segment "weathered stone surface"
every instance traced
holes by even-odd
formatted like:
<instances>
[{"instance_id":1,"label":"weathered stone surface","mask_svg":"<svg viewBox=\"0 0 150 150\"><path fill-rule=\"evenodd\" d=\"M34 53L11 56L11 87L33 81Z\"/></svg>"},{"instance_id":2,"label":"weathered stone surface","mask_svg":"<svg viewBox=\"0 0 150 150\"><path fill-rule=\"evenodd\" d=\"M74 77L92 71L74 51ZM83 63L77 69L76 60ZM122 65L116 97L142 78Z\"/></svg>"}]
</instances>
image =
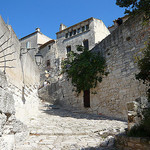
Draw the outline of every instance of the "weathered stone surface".
<instances>
[{"instance_id":1,"label":"weathered stone surface","mask_svg":"<svg viewBox=\"0 0 150 150\"><path fill-rule=\"evenodd\" d=\"M130 130L133 126L138 125L140 124L142 119L144 118L144 113L143 115L144 110L148 108L150 106L150 102L149 104L147 98L143 97L141 97L135 100L136 101L129 102L127 103L128 117L128 130Z\"/></svg>"},{"instance_id":2,"label":"weathered stone surface","mask_svg":"<svg viewBox=\"0 0 150 150\"><path fill-rule=\"evenodd\" d=\"M4 125L6 122L7 117L6 116L4 113L0 113L0 136L2 136L3 129Z\"/></svg>"},{"instance_id":3,"label":"weathered stone surface","mask_svg":"<svg viewBox=\"0 0 150 150\"><path fill-rule=\"evenodd\" d=\"M148 138L133 137L128 137L125 135L120 135L115 137L116 139L116 147L122 150L149 150L150 146L150 143L148 143L149 138L147 139Z\"/></svg>"},{"instance_id":4,"label":"weathered stone surface","mask_svg":"<svg viewBox=\"0 0 150 150\"><path fill-rule=\"evenodd\" d=\"M16 145L15 150L23 150L27 149L34 150L39 150L43 149L44 150L48 149L57 150L68 150L75 149L73 150L84 149L90 150L94 149L101 150L105 149L110 150L116 149L114 147L114 136L119 133L123 131L127 127L127 123L122 121L114 120L101 116L89 114L73 111L69 111L59 106L52 105L48 103L43 102L40 104L38 116L29 122L28 127L30 131L30 135L23 143L19 144ZM99 134L103 131L105 131L105 135L103 134Z\"/></svg>"},{"instance_id":5,"label":"weathered stone surface","mask_svg":"<svg viewBox=\"0 0 150 150\"><path fill-rule=\"evenodd\" d=\"M9 114L7 113L11 114L15 112L14 104L14 100L12 95L10 91L5 90L1 88L0 89L0 105L1 103L0 107L0 111L6 114Z\"/></svg>"},{"instance_id":6,"label":"weathered stone surface","mask_svg":"<svg viewBox=\"0 0 150 150\"><path fill-rule=\"evenodd\" d=\"M59 99L59 103L64 106L73 107L88 113L101 114L108 116L122 119L127 121L127 110L126 103L134 100L142 95L144 97L146 94L146 87L140 82L135 79L135 75L138 71L137 65L135 62L135 57L140 54L139 52L141 47L144 47L144 41L147 41L149 34L148 29L149 31L149 26L145 26L144 28L141 28L142 24L139 24L139 20L141 20L141 16L137 16L139 17L129 19L123 24L117 28L109 35L92 49L93 52L101 52L105 56L107 65L107 69L109 73L107 77L104 77L102 82L98 84L95 89L91 89L90 96L90 108L85 108L83 100L83 93L81 92L78 96L73 91L74 87L73 87L71 82L66 79L65 75L61 76L61 80L59 80L59 86L62 87L62 95L64 96ZM131 40L126 40L128 36ZM141 39L141 35L143 35Z\"/></svg>"}]
</instances>

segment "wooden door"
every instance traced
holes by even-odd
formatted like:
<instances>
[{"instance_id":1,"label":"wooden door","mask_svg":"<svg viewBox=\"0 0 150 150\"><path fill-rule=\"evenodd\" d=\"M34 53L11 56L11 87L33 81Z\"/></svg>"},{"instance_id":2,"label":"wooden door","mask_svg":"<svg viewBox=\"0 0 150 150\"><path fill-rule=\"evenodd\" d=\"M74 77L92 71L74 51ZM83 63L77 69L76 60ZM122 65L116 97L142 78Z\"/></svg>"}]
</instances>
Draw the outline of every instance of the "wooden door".
<instances>
[{"instance_id":1,"label":"wooden door","mask_svg":"<svg viewBox=\"0 0 150 150\"><path fill-rule=\"evenodd\" d=\"M84 93L84 107L90 107L90 90L85 90Z\"/></svg>"}]
</instances>

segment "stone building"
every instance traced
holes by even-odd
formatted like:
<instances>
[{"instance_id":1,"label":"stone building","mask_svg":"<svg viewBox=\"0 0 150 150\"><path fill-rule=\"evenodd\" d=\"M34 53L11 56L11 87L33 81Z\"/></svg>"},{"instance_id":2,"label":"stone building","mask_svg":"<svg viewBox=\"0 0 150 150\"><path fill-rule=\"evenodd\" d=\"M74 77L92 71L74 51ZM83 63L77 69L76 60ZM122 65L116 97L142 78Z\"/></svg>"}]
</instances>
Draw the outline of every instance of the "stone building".
<instances>
[{"instance_id":1,"label":"stone building","mask_svg":"<svg viewBox=\"0 0 150 150\"><path fill-rule=\"evenodd\" d=\"M50 61L55 62L52 66L55 72L52 76L56 79L51 81L52 78L50 77L44 77L44 74L42 74L42 81L47 80L52 82L44 89L40 91L42 94L46 93L47 100L59 103L64 107L67 107L71 109L77 109L84 112L98 114L121 119L127 120L127 114L126 103L132 101L141 96L145 96L145 92L146 90L144 85L135 79L135 75L138 71L137 64L135 63L135 59L136 55L139 55L139 50L145 47L144 42L148 40L149 30L149 26L142 26L142 17L140 16L134 18L132 17L128 19L128 16L123 18L123 23L118 26L114 26L113 30L111 30L111 35L102 22L98 19L90 18L82 22L67 28L65 25L61 24L60 31L56 33L57 35L57 39L55 42L55 50L52 49L48 52L48 45L41 47L40 51L44 53L44 51L49 53L53 51L56 54L50 56L44 54L44 62L43 67L45 67L48 56ZM71 51L76 51L76 45L82 45L88 48L94 52L100 51L104 54L109 71L109 75L103 79L102 83L98 84L95 89L91 89L88 95L88 106L90 107L85 107L84 93L81 92L79 96L75 91L75 89L72 85L71 82L66 79L65 75L61 75L57 72L60 68L61 60L66 57L67 52ZM55 59L59 61L56 63Z\"/></svg>"},{"instance_id":2,"label":"stone building","mask_svg":"<svg viewBox=\"0 0 150 150\"><path fill-rule=\"evenodd\" d=\"M29 52L34 59L34 56L37 52L39 47L50 40L52 39L48 37L42 33L41 34L40 28L36 28L36 31L24 37L23 37L19 40L21 44L21 48L25 48L28 49L35 48L31 51L29 51Z\"/></svg>"},{"instance_id":3,"label":"stone building","mask_svg":"<svg viewBox=\"0 0 150 150\"><path fill-rule=\"evenodd\" d=\"M98 19L96 19L92 17L88 19L69 27L64 26L66 25L61 24L60 27L59 32L56 33L57 37L57 39L55 40L51 40L39 47L40 51L43 56L43 63L40 69L41 71L41 87L43 83L46 79L50 84L50 85L40 90L39 89L39 93L40 97L44 98L49 101L53 102L55 101L56 102L60 101L61 98L64 97L63 93L63 89L59 83L62 79L62 76L60 76L61 65L61 61L65 58L67 57L67 53L70 51L78 52L76 50L76 46L78 45L82 45L86 47L88 50L92 49L95 45L97 43L104 39L104 38L110 34L109 30L106 27L102 21Z\"/></svg>"},{"instance_id":4,"label":"stone building","mask_svg":"<svg viewBox=\"0 0 150 150\"><path fill-rule=\"evenodd\" d=\"M89 50L93 48L95 45L97 43L104 39L106 36L110 34L110 33L107 28L102 21L103 20L95 19L93 17L78 23L74 25L67 28L67 27L62 24L61 23L59 32L56 33L57 37L57 49L59 57L66 57L67 52L72 51L76 51L76 46L78 45L82 45L89 49Z\"/></svg>"},{"instance_id":5,"label":"stone building","mask_svg":"<svg viewBox=\"0 0 150 150\"><path fill-rule=\"evenodd\" d=\"M90 100L89 103L89 107L84 107L84 95L82 92L78 97L76 94L70 82L63 78L59 83L63 88L62 92L64 98L59 99L60 103L64 106L70 106L84 112L93 113L107 116L120 119L127 120L127 112L126 103L134 100L142 96L146 96L146 87L142 83L135 79L135 75L138 71L137 64L135 61L135 57L140 54L140 49L145 47L144 42L148 40L150 33L149 23L146 27L142 25L142 17L140 16L136 17L132 17L119 26L109 35L95 46L92 50L94 52L99 52L99 51L103 53L106 60L107 68L109 72L108 76L104 78L102 82L98 84L96 88L90 90L90 94L88 96Z\"/></svg>"}]
</instances>

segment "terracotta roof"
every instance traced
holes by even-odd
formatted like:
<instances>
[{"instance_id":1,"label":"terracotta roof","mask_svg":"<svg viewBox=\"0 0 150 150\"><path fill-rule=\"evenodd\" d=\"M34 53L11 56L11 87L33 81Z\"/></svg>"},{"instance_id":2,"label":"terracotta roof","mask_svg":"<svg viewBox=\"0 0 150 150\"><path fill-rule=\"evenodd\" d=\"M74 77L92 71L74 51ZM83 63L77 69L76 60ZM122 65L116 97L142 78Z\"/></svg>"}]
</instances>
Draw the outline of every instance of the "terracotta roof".
<instances>
[{"instance_id":1,"label":"terracotta roof","mask_svg":"<svg viewBox=\"0 0 150 150\"><path fill-rule=\"evenodd\" d=\"M47 42L40 46L39 49L41 49L48 45L48 44L55 43L55 40L51 40Z\"/></svg>"},{"instance_id":2,"label":"terracotta roof","mask_svg":"<svg viewBox=\"0 0 150 150\"><path fill-rule=\"evenodd\" d=\"M76 24L69 27L56 33L57 34L69 29L82 23L90 20L95 19L92 17L90 18L89 18Z\"/></svg>"}]
</instances>

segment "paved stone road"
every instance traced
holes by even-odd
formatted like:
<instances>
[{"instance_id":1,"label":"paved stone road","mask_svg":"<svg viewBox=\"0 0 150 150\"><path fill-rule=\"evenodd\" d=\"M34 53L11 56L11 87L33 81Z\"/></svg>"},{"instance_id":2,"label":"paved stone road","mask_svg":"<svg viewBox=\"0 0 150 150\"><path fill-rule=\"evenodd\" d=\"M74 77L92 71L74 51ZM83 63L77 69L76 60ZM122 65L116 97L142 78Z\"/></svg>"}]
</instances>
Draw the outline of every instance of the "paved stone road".
<instances>
[{"instance_id":1,"label":"paved stone road","mask_svg":"<svg viewBox=\"0 0 150 150\"><path fill-rule=\"evenodd\" d=\"M52 106L47 103L41 103L40 105L38 117L32 119L30 125L29 123L30 136L20 145L16 145L16 146L15 150L99 150L103 149L108 150L113 150L116 148L113 148L114 140L113 135L120 133L118 132L123 132L127 125L126 123L121 121L113 120L96 115L91 115L80 113L73 111L68 111L63 109L56 106Z\"/></svg>"}]
</instances>

